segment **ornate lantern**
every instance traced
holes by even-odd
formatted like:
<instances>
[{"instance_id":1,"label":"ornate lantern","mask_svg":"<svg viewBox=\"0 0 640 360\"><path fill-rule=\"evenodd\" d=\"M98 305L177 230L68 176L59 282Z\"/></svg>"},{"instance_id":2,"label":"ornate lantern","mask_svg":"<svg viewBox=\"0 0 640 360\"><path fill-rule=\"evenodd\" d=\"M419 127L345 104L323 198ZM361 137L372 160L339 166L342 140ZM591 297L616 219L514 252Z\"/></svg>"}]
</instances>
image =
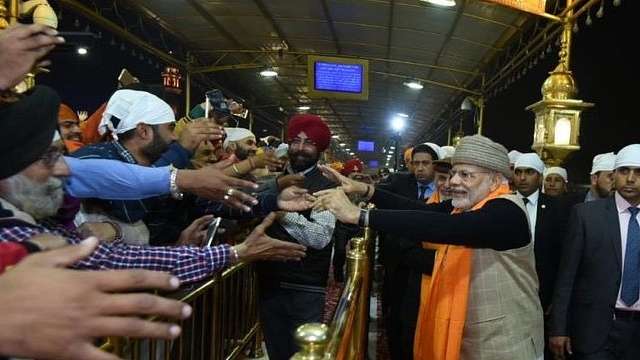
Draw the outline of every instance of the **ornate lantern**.
<instances>
[{"instance_id":1,"label":"ornate lantern","mask_svg":"<svg viewBox=\"0 0 640 360\"><path fill-rule=\"evenodd\" d=\"M535 113L535 122L532 149L536 151L547 166L560 166L569 154L580 149L579 140L580 116L582 111L595 105L574 98L577 94L578 90L572 75L567 66L568 60L568 44L571 33L571 23L566 22L561 45L559 64L545 81L542 86L541 91L543 99L525 108Z\"/></svg>"}]
</instances>

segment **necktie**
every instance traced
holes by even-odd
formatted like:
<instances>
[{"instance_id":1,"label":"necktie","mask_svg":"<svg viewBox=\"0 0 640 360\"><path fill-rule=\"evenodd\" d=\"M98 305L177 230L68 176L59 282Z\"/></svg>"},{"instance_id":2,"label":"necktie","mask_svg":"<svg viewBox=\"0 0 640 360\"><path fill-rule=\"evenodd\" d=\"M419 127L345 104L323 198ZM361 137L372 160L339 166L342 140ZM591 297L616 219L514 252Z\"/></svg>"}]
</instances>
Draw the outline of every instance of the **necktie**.
<instances>
[{"instance_id":1,"label":"necktie","mask_svg":"<svg viewBox=\"0 0 640 360\"><path fill-rule=\"evenodd\" d=\"M640 292L640 227L636 218L640 208L634 207L630 207L628 210L630 211L631 215L628 226L627 241L626 245L624 267L622 279L621 299L623 300L626 305L631 306L638 300Z\"/></svg>"},{"instance_id":2,"label":"necktie","mask_svg":"<svg viewBox=\"0 0 640 360\"><path fill-rule=\"evenodd\" d=\"M424 200L425 192L426 194L427 187L422 185L419 185L418 189L419 191L419 198L420 200Z\"/></svg>"},{"instance_id":3,"label":"necktie","mask_svg":"<svg viewBox=\"0 0 640 360\"><path fill-rule=\"evenodd\" d=\"M524 197L522 198L525 205L525 206L531 201L526 197Z\"/></svg>"}]
</instances>

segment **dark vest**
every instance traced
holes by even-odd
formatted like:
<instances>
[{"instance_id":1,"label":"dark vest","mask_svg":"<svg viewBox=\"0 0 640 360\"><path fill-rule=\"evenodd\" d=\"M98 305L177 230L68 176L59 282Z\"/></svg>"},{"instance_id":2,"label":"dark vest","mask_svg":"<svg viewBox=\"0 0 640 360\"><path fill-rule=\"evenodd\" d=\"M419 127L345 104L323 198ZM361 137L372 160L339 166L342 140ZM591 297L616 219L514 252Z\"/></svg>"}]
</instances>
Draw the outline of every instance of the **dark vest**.
<instances>
[{"instance_id":1,"label":"dark vest","mask_svg":"<svg viewBox=\"0 0 640 360\"><path fill-rule=\"evenodd\" d=\"M319 250L308 247L305 257L299 261L260 261L256 262L259 277L260 287L265 288L284 287L312 291L323 291L327 284L332 248L332 243L330 242L323 249ZM338 186L322 175L317 168L305 175L305 181L301 187L308 189L309 193ZM276 222L266 230L266 234L276 239L298 243L280 224ZM308 210L300 213L308 219L312 210Z\"/></svg>"}]
</instances>

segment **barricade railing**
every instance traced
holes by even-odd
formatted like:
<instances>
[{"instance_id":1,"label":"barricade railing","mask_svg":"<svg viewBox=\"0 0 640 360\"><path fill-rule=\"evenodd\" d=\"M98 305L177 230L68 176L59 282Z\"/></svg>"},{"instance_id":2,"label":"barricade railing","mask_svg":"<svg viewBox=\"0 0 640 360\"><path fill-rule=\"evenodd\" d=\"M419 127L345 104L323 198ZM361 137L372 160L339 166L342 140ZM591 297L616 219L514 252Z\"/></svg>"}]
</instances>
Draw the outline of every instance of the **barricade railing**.
<instances>
[{"instance_id":1,"label":"barricade railing","mask_svg":"<svg viewBox=\"0 0 640 360\"><path fill-rule=\"evenodd\" d=\"M372 266L375 255L375 233L368 226L363 233L363 237L355 237L350 240L350 250L347 255L347 277L343 291L339 300L330 325L314 323L306 324L299 327L296 333L296 338L302 349L291 358L295 360L344 360L363 360L367 358L369 323L370 298L372 279ZM374 205L369 205L370 210Z\"/></svg>"},{"instance_id":2,"label":"barricade railing","mask_svg":"<svg viewBox=\"0 0 640 360\"><path fill-rule=\"evenodd\" d=\"M230 359L246 356L258 357L262 356L262 337L258 320L257 301L257 279L254 267L251 263L238 263L213 276L207 281L188 291L182 291L166 294L170 298L179 299L191 305L194 311L190 318L180 322L182 333L178 339L172 341L148 339L110 338L106 339L101 347L123 358L137 360L170 360L211 359L215 360ZM242 239L246 238L246 230L235 238ZM150 319L160 321L168 320L160 317L150 317ZM247 225L247 231L254 227Z\"/></svg>"}]
</instances>

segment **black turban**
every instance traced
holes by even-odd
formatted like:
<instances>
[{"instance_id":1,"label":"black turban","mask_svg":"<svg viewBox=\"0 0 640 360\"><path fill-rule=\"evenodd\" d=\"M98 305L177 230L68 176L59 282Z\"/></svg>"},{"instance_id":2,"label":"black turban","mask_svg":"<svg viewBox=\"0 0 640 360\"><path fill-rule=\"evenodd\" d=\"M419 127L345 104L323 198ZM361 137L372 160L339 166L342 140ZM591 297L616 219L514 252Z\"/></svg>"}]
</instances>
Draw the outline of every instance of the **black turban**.
<instances>
[{"instance_id":1,"label":"black turban","mask_svg":"<svg viewBox=\"0 0 640 360\"><path fill-rule=\"evenodd\" d=\"M54 90L45 86L37 86L23 94L22 98L17 102L5 105L0 105L0 133L3 138L0 142L0 179L4 179L18 173L40 159L47 149L51 146L54 134L57 129L57 117L60 105L60 98Z\"/></svg>"}]
</instances>

